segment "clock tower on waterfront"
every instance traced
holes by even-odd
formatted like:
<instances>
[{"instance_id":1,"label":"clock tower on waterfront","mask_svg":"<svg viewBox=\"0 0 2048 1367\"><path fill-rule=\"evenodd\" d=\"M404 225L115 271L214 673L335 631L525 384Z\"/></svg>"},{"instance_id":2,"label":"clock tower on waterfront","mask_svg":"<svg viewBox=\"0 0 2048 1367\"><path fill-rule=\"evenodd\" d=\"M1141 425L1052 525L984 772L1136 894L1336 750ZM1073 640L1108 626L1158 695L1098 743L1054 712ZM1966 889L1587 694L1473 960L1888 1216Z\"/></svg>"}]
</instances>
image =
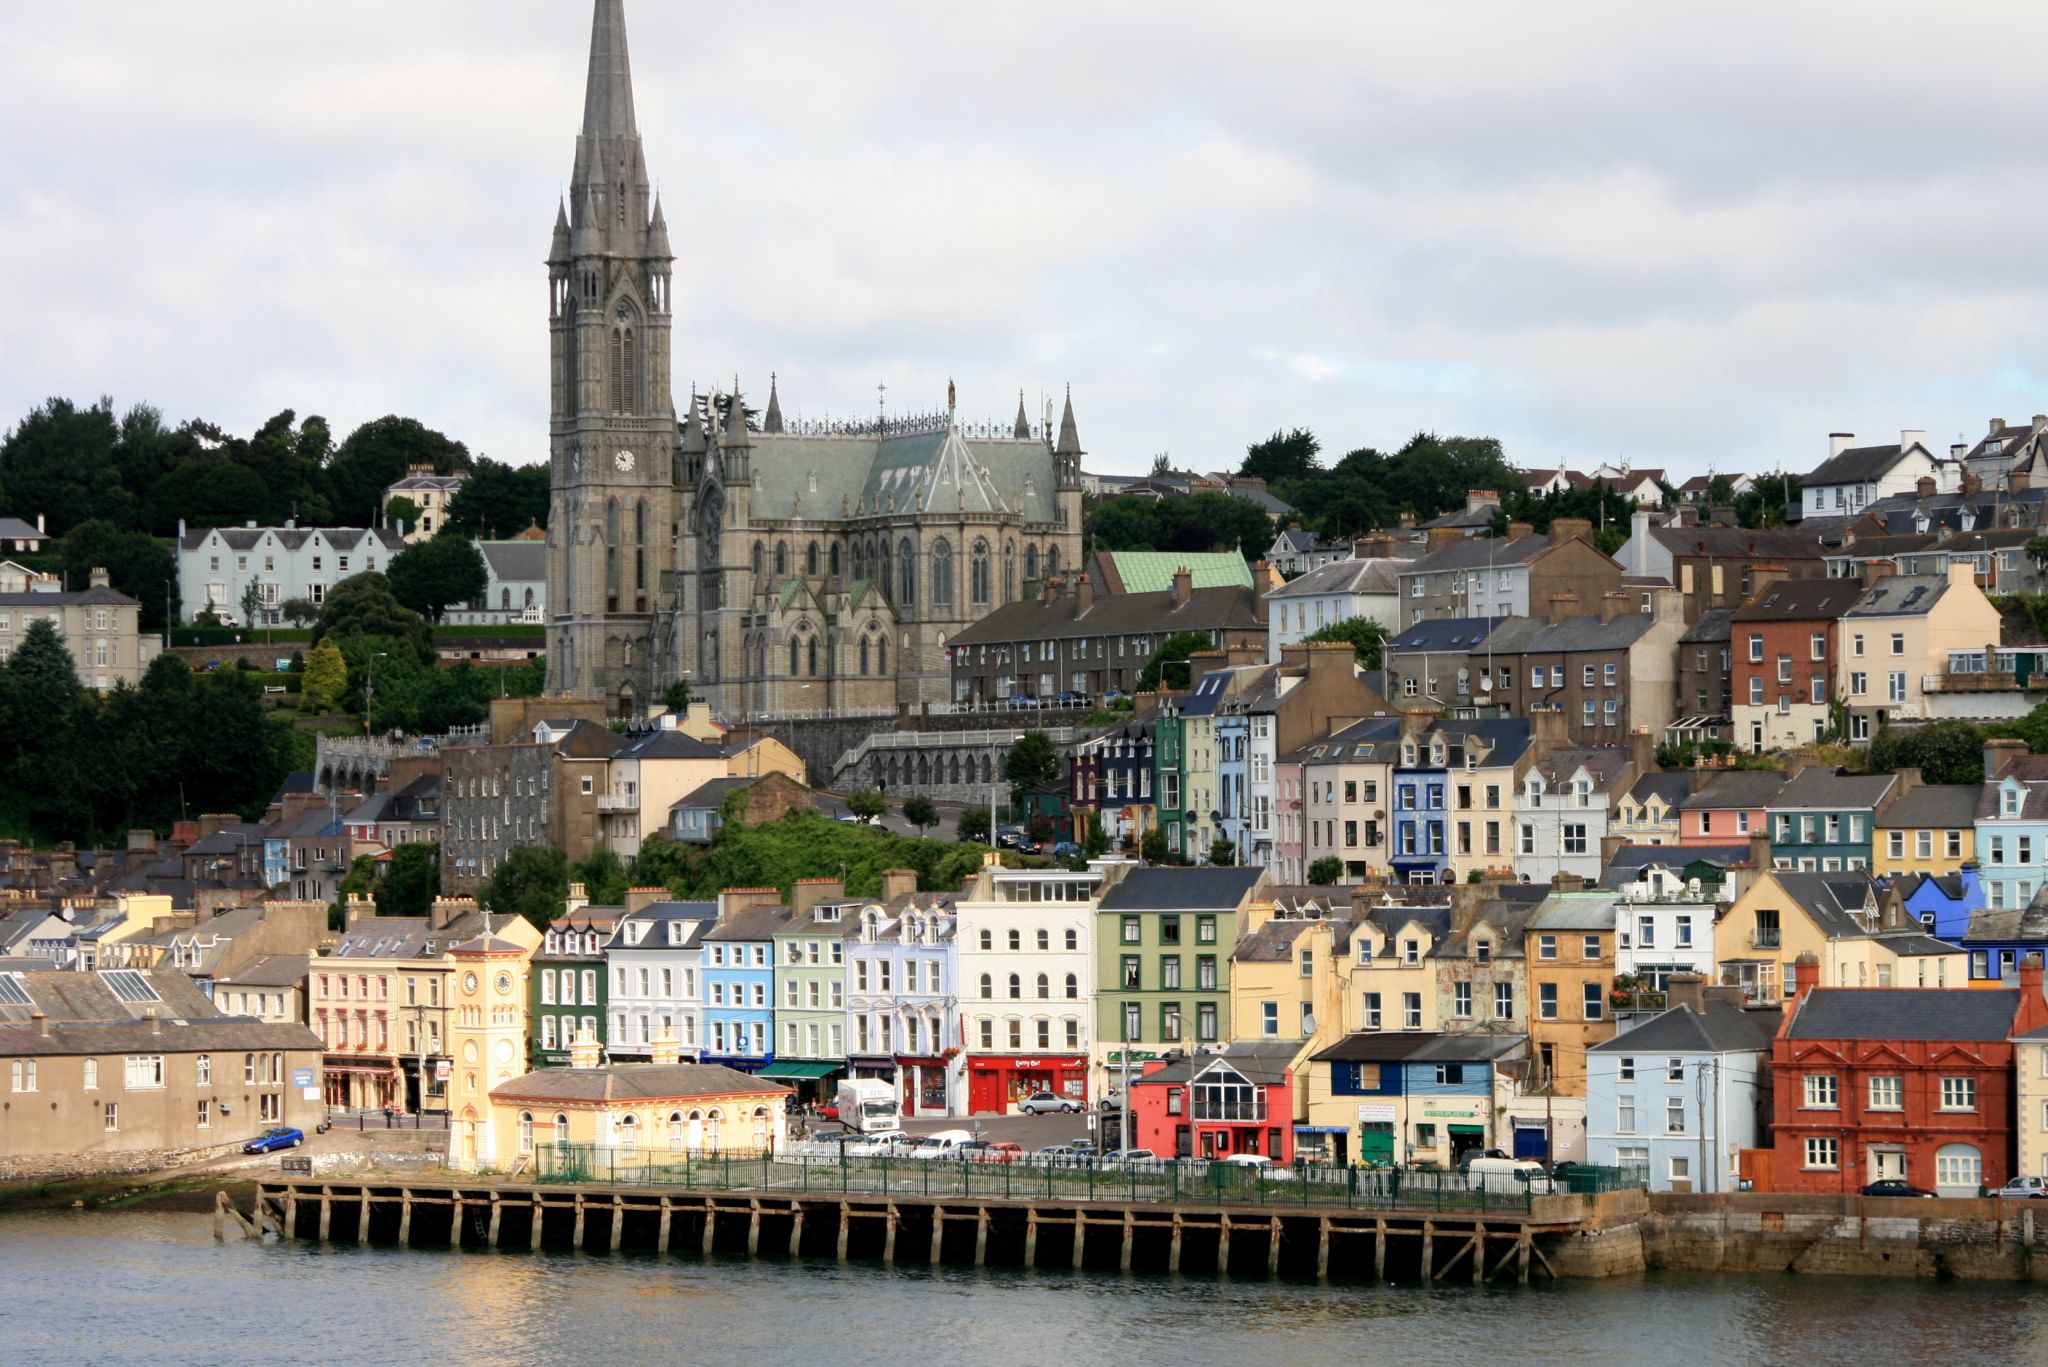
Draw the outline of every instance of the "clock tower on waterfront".
<instances>
[{"instance_id":1,"label":"clock tower on waterfront","mask_svg":"<svg viewBox=\"0 0 2048 1367\"><path fill-rule=\"evenodd\" d=\"M651 701L664 671L658 660L672 649L658 604L664 572L673 569L676 418L670 387L671 253L662 208L650 185L634 110L622 0L596 0L583 117L567 201L559 209L548 260L551 387L551 505L548 538L548 679L550 690L603 700L620 716L634 716Z\"/></svg>"}]
</instances>

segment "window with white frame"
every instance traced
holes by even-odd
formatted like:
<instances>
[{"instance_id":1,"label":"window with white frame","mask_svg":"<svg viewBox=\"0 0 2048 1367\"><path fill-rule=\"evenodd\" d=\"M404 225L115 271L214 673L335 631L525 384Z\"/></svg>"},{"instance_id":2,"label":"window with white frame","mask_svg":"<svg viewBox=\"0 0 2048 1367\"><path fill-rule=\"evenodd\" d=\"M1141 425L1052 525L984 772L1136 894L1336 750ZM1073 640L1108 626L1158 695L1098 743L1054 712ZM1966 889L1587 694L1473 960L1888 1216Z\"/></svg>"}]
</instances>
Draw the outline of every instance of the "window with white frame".
<instances>
[{"instance_id":1,"label":"window with white frame","mask_svg":"<svg viewBox=\"0 0 2048 1367\"><path fill-rule=\"evenodd\" d=\"M1809 1074L1804 1079L1804 1106L1810 1108L1838 1109L1839 1104L1839 1080L1835 1074Z\"/></svg>"},{"instance_id":2,"label":"window with white frame","mask_svg":"<svg viewBox=\"0 0 2048 1367\"><path fill-rule=\"evenodd\" d=\"M1809 1137L1804 1142L1804 1167L1808 1169L1836 1169L1839 1164L1839 1154L1838 1141L1831 1137Z\"/></svg>"},{"instance_id":3,"label":"window with white frame","mask_svg":"<svg viewBox=\"0 0 2048 1367\"><path fill-rule=\"evenodd\" d=\"M1868 1110L1894 1111L1903 1110L1903 1077L1898 1075L1880 1075L1870 1077L1868 1081Z\"/></svg>"},{"instance_id":4,"label":"window with white frame","mask_svg":"<svg viewBox=\"0 0 2048 1367\"><path fill-rule=\"evenodd\" d=\"M1940 1109L1944 1111L1973 1111L1977 1109L1977 1079L1971 1076L1944 1076L1940 1082Z\"/></svg>"}]
</instances>

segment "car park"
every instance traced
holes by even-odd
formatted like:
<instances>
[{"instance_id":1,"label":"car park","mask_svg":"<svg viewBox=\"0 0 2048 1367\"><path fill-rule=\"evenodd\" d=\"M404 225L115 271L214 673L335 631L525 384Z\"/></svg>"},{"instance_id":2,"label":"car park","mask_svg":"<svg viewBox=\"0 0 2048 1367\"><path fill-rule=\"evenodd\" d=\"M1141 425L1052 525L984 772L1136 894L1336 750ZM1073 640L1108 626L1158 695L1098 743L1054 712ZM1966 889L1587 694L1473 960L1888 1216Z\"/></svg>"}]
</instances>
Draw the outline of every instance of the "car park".
<instances>
[{"instance_id":1,"label":"car park","mask_svg":"<svg viewBox=\"0 0 2048 1367\"><path fill-rule=\"evenodd\" d=\"M855 1137L843 1147L847 1157L886 1157L899 1155L912 1143L911 1136L901 1131L886 1131Z\"/></svg>"},{"instance_id":2,"label":"car park","mask_svg":"<svg viewBox=\"0 0 2048 1367\"><path fill-rule=\"evenodd\" d=\"M245 1153L262 1154L282 1149L299 1147L304 1141L303 1132L298 1128L283 1126L275 1126L267 1129L242 1147Z\"/></svg>"},{"instance_id":3,"label":"car park","mask_svg":"<svg viewBox=\"0 0 2048 1367\"><path fill-rule=\"evenodd\" d=\"M1051 1113L1079 1113L1085 1108L1080 1100L1059 1095L1049 1091L1037 1091L1017 1103L1020 1113L1027 1115L1041 1115Z\"/></svg>"}]
</instances>

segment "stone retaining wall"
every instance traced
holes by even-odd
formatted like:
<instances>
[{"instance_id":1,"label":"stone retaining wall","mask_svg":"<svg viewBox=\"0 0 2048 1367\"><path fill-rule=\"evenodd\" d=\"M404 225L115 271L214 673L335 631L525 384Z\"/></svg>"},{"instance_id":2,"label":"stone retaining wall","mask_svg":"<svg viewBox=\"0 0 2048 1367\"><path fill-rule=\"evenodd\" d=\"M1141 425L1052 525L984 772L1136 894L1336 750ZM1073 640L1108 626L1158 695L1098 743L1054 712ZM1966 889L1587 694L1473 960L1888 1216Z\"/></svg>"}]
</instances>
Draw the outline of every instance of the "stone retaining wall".
<instances>
[{"instance_id":1,"label":"stone retaining wall","mask_svg":"<svg viewBox=\"0 0 2048 1367\"><path fill-rule=\"evenodd\" d=\"M0 1184L42 1183L145 1173L213 1160L240 1151L238 1142L196 1149L146 1149L92 1153L43 1154L0 1159Z\"/></svg>"},{"instance_id":2,"label":"stone retaining wall","mask_svg":"<svg viewBox=\"0 0 2048 1367\"><path fill-rule=\"evenodd\" d=\"M1983 1199L1925 1200L1732 1192L1717 1196L1655 1195L1641 1229L1645 1263L1650 1268L1679 1270L1967 1278L1993 1280L2048 1280L2048 1204Z\"/></svg>"}]
</instances>

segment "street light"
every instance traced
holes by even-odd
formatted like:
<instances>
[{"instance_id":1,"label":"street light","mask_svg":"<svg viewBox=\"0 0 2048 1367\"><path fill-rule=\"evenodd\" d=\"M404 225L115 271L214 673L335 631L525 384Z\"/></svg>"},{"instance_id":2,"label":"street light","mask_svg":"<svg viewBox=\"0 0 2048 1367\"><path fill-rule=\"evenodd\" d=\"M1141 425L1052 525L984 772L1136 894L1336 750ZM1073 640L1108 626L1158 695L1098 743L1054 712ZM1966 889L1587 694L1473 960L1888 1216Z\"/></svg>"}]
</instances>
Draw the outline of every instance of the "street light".
<instances>
[{"instance_id":1,"label":"street light","mask_svg":"<svg viewBox=\"0 0 2048 1367\"><path fill-rule=\"evenodd\" d=\"M367 667L365 729L366 739L373 734L372 723L374 704L374 662L376 658L386 657L389 652L379 651L370 655Z\"/></svg>"}]
</instances>

